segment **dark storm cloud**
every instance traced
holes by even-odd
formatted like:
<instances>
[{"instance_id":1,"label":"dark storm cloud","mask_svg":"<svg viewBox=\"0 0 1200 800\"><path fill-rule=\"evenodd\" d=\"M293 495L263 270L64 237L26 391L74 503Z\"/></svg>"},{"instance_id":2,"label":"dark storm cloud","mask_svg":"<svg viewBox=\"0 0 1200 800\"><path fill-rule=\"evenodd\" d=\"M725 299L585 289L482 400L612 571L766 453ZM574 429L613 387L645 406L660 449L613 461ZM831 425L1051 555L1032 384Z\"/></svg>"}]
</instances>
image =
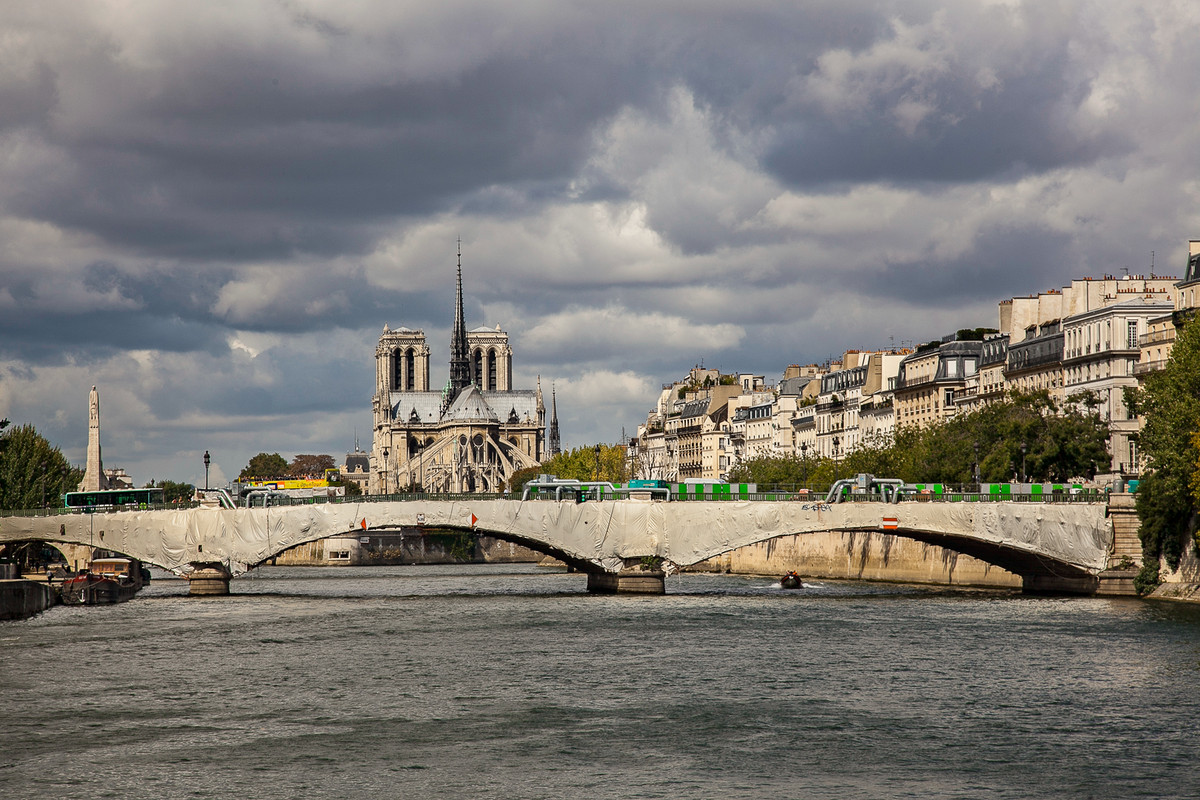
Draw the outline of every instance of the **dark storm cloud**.
<instances>
[{"instance_id":1,"label":"dark storm cloud","mask_svg":"<svg viewBox=\"0 0 1200 800\"><path fill-rule=\"evenodd\" d=\"M183 319L177 316L155 316L136 311L103 310L82 312L57 312L52 309L0 314L0 355L43 366L70 364L90 364L126 351L152 348L167 353L177 354L204 351L215 353L226 350L224 329L214 324Z\"/></svg>"},{"instance_id":2,"label":"dark storm cloud","mask_svg":"<svg viewBox=\"0 0 1200 800\"><path fill-rule=\"evenodd\" d=\"M0 81L0 132L13 129L44 125L57 100L54 74L51 68L44 63L35 65L24 74L13 73L4 81Z\"/></svg>"},{"instance_id":3,"label":"dark storm cloud","mask_svg":"<svg viewBox=\"0 0 1200 800\"><path fill-rule=\"evenodd\" d=\"M1010 64L998 78L1000 88L982 90L964 80L962 73L953 70L927 88L936 98L936 114L920 122L911 135L893 124L879 123L902 100L909 87L897 87L876 98L867 112L846 121L817 114L789 119L780 125L781 133L764 157L764 167L786 184L796 186L827 183L848 184L882 181L901 183L958 183L992 179L1009 181L1059 168L1082 165L1127 152L1133 144L1118 132L1105 130L1083 133L1071 130L1068 120L1087 93L1087 85L1073 85L1064 78L1066 53L1032 64Z\"/></svg>"},{"instance_id":4,"label":"dark storm cloud","mask_svg":"<svg viewBox=\"0 0 1200 800\"><path fill-rule=\"evenodd\" d=\"M403 314L417 323L435 317L426 311L449 303L451 288L432 295L424 292L385 290L370 284L361 269L334 271L311 270L306 274L297 271L280 286L258 286L253 274L230 267L182 267L128 270L109 262L94 262L83 269L76 288L84 290L84 309L71 304L61 309L54 288L63 291L63 282L39 285L35 274L6 279L4 287L18 304L0 317L0 352L36 363L59 364L74 360L91 361L126 350L153 349L172 353L205 352L216 354L227 352L230 327L245 331L307 333L336 328L354 328ZM253 299L259 293L278 299L243 311L236 307L217 312L220 296L236 282L240 293ZM98 298L88 305L86 295Z\"/></svg>"},{"instance_id":5,"label":"dark storm cloud","mask_svg":"<svg viewBox=\"0 0 1200 800\"><path fill-rule=\"evenodd\" d=\"M402 73L376 84L348 88L304 81L305 65L226 58L168 74L161 90L133 105L127 116L104 127L64 130L48 123L41 133L69 159L58 179L31 186L11 203L17 212L99 235L106 241L163 257L260 259L306 253L325 255L365 252L373 244L369 222L445 210L454 199L481 187L514 183L541 187L539 196L557 196L586 153L589 128L648 90L638 60L608 60L568 42L547 42L544 53L520 58L500 55L444 79L407 79Z\"/></svg>"},{"instance_id":6,"label":"dark storm cloud","mask_svg":"<svg viewBox=\"0 0 1200 800\"><path fill-rule=\"evenodd\" d=\"M1058 288L1078 274L1079 265L1071 236L1039 225L995 225L982 230L975 236L970 252L952 257L929 256L918 260L881 263L879 271L869 276L863 275L854 288L863 295L878 298L893 298L918 307L928 305L941 308L972 298L989 297L997 300Z\"/></svg>"}]
</instances>

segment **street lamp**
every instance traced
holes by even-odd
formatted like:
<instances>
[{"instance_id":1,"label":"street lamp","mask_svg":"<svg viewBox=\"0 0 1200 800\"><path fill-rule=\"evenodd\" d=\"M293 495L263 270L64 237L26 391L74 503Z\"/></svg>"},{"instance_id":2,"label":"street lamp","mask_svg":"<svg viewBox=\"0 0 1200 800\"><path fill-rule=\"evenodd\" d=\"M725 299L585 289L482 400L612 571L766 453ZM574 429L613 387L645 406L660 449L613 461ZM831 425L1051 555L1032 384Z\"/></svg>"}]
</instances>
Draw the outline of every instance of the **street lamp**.
<instances>
[{"instance_id":1,"label":"street lamp","mask_svg":"<svg viewBox=\"0 0 1200 800\"><path fill-rule=\"evenodd\" d=\"M209 487L209 483L210 453L206 450L203 456L203 461L205 469L205 490L208 491Z\"/></svg>"},{"instance_id":2,"label":"street lamp","mask_svg":"<svg viewBox=\"0 0 1200 800\"><path fill-rule=\"evenodd\" d=\"M802 472L803 476L802 480L807 488L807 457L808 443L805 441L800 444L800 447L802 455Z\"/></svg>"},{"instance_id":3,"label":"street lamp","mask_svg":"<svg viewBox=\"0 0 1200 800\"><path fill-rule=\"evenodd\" d=\"M595 480L599 481L600 467L601 446L597 443L594 448L595 460Z\"/></svg>"},{"instance_id":4,"label":"street lamp","mask_svg":"<svg viewBox=\"0 0 1200 800\"><path fill-rule=\"evenodd\" d=\"M1023 442L1020 447L1022 455L1022 460L1021 479L1022 483L1026 482L1026 462L1027 444Z\"/></svg>"},{"instance_id":5,"label":"street lamp","mask_svg":"<svg viewBox=\"0 0 1200 800\"><path fill-rule=\"evenodd\" d=\"M838 453L840 441L839 437L835 434L832 438L833 452L834 457L836 458Z\"/></svg>"},{"instance_id":6,"label":"street lamp","mask_svg":"<svg viewBox=\"0 0 1200 800\"><path fill-rule=\"evenodd\" d=\"M385 446L382 450L382 454L385 462L383 479L383 494L386 495L388 487L388 463L389 449Z\"/></svg>"},{"instance_id":7,"label":"street lamp","mask_svg":"<svg viewBox=\"0 0 1200 800\"><path fill-rule=\"evenodd\" d=\"M979 451L979 446L978 442L973 443L974 455L974 480L977 485L977 487L980 482Z\"/></svg>"}]
</instances>

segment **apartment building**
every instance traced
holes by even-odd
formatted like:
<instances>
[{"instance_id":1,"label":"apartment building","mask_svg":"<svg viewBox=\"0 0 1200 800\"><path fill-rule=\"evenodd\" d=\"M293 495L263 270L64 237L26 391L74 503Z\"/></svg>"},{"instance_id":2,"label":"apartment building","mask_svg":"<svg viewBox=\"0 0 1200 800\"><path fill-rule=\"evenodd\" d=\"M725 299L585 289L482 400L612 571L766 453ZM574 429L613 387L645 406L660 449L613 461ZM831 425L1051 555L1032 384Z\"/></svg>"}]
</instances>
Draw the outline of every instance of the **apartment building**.
<instances>
[{"instance_id":1,"label":"apartment building","mask_svg":"<svg viewBox=\"0 0 1200 800\"><path fill-rule=\"evenodd\" d=\"M941 422L954 416L957 411L955 400L956 394L965 389L967 380L977 373L983 342L976 340L957 340L952 335L941 341L923 345L914 353L905 357L900 364L894 397L895 405L895 422L896 426L913 425L923 427Z\"/></svg>"},{"instance_id":2,"label":"apartment building","mask_svg":"<svg viewBox=\"0 0 1200 800\"><path fill-rule=\"evenodd\" d=\"M1140 420L1130 415L1124 401L1124 389L1137 386L1136 368L1141 354L1141 339L1147 335L1151 323L1173 310L1173 302L1156 295L1146 295L1072 317L1064 325L1065 349L1063 363L1064 392L1068 402L1086 392L1098 401L1097 410L1110 427L1109 451L1112 459L1108 472L1129 474L1137 471L1136 433L1140 428Z\"/></svg>"}]
</instances>

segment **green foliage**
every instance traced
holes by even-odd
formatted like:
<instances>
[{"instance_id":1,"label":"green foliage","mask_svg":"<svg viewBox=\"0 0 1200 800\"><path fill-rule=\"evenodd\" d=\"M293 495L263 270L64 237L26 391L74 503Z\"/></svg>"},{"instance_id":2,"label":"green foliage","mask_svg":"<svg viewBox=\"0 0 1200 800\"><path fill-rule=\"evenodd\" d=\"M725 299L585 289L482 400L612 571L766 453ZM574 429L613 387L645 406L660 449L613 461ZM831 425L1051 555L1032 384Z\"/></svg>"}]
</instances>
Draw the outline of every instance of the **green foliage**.
<instances>
[{"instance_id":1,"label":"green foliage","mask_svg":"<svg viewBox=\"0 0 1200 800\"><path fill-rule=\"evenodd\" d=\"M780 456L778 457L759 457L740 462L729 471L728 477L729 483L756 483L762 486L794 485L801 486L811 482L813 475L820 463L820 459L811 457L803 458L796 456Z\"/></svg>"},{"instance_id":2,"label":"green foliage","mask_svg":"<svg viewBox=\"0 0 1200 800\"><path fill-rule=\"evenodd\" d=\"M179 502L184 502L192 500L195 495L195 487L189 483L184 483L167 480L158 481L152 480L147 485L148 488L158 487L164 489L164 502L168 503Z\"/></svg>"},{"instance_id":3,"label":"green foliage","mask_svg":"<svg viewBox=\"0 0 1200 800\"><path fill-rule=\"evenodd\" d=\"M1142 388L1133 394L1134 406L1142 413L1145 423L1137 439L1151 471L1143 476L1136 497L1143 551L1143 563L1157 575L1159 558L1164 558L1171 570L1177 567L1189 534L1195 539L1200 496L1191 487L1200 484L1200 377L1200 325L1193 320L1177 331L1176 340L1165 368L1147 375Z\"/></svg>"},{"instance_id":4,"label":"green foliage","mask_svg":"<svg viewBox=\"0 0 1200 800\"><path fill-rule=\"evenodd\" d=\"M455 562L468 563L474 561L477 542L475 534L470 531L432 530L427 533L427 537L430 543L435 546L441 546Z\"/></svg>"},{"instance_id":5,"label":"green foliage","mask_svg":"<svg viewBox=\"0 0 1200 800\"><path fill-rule=\"evenodd\" d=\"M247 466L242 470L238 477L239 480L258 478L275 478L284 476L288 474L289 466L288 462L278 453L271 454L260 453L250 459Z\"/></svg>"},{"instance_id":6,"label":"green foliage","mask_svg":"<svg viewBox=\"0 0 1200 800\"><path fill-rule=\"evenodd\" d=\"M961 329L956 332L956 341L982 341L986 335L997 333L997 330L993 328L979 327L972 329Z\"/></svg>"},{"instance_id":7,"label":"green foliage","mask_svg":"<svg viewBox=\"0 0 1200 800\"><path fill-rule=\"evenodd\" d=\"M510 476L507 487L509 492L514 496L518 497L523 493L525 485L529 482L537 478L539 474L545 471L542 466L521 469L516 471Z\"/></svg>"},{"instance_id":8,"label":"green foliage","mask_svg":"<svg viewBox=\"0 0 1200 800\"><path fill-rule=\"evenodd\" d=\"M348 497L362 495L362 490L357 482L343 479L329 480L331 486L345 486L345 495Z\"/></svg>"},{"instance_id":9,"label":"green foliage","mask_svg":"<svg viewBox=\"0 0 1200 800\"><path fill-rule=\"evenodd\" d=\"M0 509L23 509L62 506L62 494L77 488L84 471L72 467L58 448L53 446L30 425L22 425L6 431L0 436Z\"/></svg>"},{"instance_id":10,"label":"green foliage","mask_svg":"<svg viewBox=\"0 0 1200 800\"><path fill-rule=\"evenodd\" d=\"M1157 558L1152 561L1146 561L1139 572L1134 579L1134 586L1136 593L1140 596L1144 596L1150 593L1161 583L1159 562Z\"/></svg>"},{"instance_id":11,"label":"green foliage","mask_svg":"<svg viewBox=\"0 0 1200 800\"><path fill-rule=\"evenodd\" d=\"M287 476L294 478L322 478L326 469L332 469L336 467L336 462L332 456L324 454L319 455L301 454L294 457L291 464L287 466Z\"/></svg>"},{"instance_id":12,"label":"green foliage","mask_svg":"<svg viewBox=\"0 0 1200 800\"><path fill-rule=\"evenodd\" d=\"M553 474L560 478L584 481L607 481L620 484L628 479L625 448L619 445L582 446L560 454L546 461L534 471L533 477L540 473ZM596 448L600 449L598 462Z\"/></svg>"}]
</instances>

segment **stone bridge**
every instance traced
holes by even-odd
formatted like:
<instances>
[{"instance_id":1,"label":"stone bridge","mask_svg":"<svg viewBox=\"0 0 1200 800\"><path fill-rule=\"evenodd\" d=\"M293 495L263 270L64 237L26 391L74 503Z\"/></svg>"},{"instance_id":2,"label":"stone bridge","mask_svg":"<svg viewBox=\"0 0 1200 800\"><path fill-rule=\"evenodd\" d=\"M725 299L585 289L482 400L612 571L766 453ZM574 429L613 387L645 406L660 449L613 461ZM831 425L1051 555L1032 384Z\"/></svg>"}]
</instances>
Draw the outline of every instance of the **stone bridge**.
<instances>
[{"instance_id":1,"label":"stone bridge","mask_svg":"<svg viewBox=\"0 0 1200 800\"><path fill-rule=\"evenodd\" d=\"M196 579L203 574L228 588L228 580L297 545L327 537L409 526L470 531L517 543L554 556L587 574L591 590L662 592L663 575L743 546L785 535L832 531L875 531L915 539L969 555L1022 576L1026 591L1094 592L1114 536L1105 503L980 502L827 503L786 501L659 502L631 499L581 503L540 500L426 499L399 501L367 501L240 509L203 508L0 518L0 542L35 540L79 544L112 550Z\"/></svg>"}]
</instances>

